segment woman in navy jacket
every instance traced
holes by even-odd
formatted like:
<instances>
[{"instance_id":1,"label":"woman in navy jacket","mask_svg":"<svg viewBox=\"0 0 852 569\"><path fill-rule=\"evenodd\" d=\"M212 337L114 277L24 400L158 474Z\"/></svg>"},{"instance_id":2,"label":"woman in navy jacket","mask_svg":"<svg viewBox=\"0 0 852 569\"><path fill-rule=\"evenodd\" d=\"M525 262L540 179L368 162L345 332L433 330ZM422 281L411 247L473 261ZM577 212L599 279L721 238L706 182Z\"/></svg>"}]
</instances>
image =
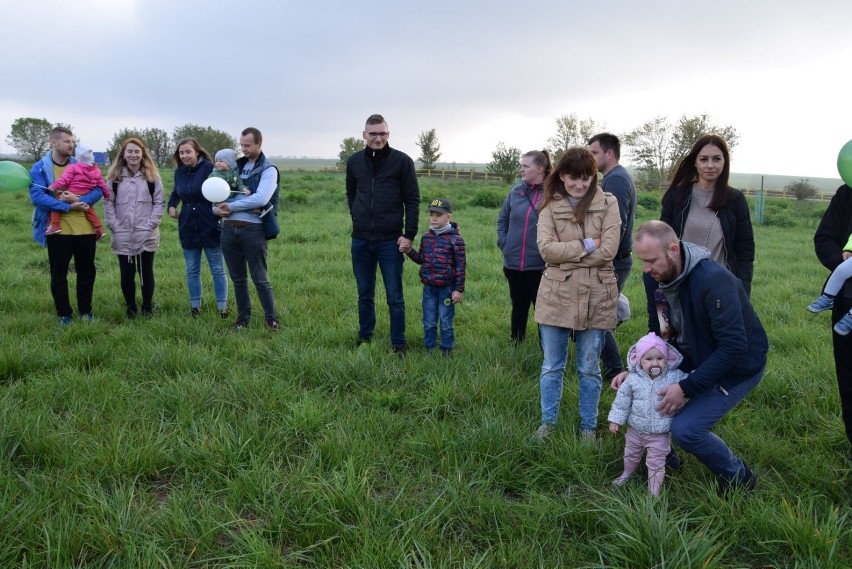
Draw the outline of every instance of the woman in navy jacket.
<instances>
[{"instance_id":1,"label":"woman in navy jacket","mask_svg":"<svg viewBox=\"0 0 852 569\"><path fill-rule=\"evenodd\" d=\"M202 251L205 253L212 276L218 309L222 318L228 317L228 288L220 242L219 218L213 215L212 208L213 204L204 197L201 190L202 185L212 171L214 166L210 156L193 138L184 138L178 142L173 158L175 163L174 187L168 202L168 212L170 217L179 220L179 237L186 264L186 277L190 300L190 313L194 318L201 313L202 296L200 268ZM183 203L179 213L177 209L178 203Z\"/></svg>"}]
</instances>

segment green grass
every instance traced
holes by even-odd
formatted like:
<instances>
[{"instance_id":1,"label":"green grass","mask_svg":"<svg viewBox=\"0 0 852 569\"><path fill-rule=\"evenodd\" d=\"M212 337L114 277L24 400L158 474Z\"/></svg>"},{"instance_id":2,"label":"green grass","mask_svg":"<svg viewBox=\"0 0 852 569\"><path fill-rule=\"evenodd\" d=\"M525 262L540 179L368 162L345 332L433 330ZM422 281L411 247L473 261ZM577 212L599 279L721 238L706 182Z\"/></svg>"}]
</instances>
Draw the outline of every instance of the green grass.
<instances>
[{"instance_id":1,"label":"green grass","mask_svg":"<svg viewBox=\"0 0 852 569\"><path fill-rule=\"evenodd\" d=\"M529 436L538 425L540 352L534 340L513 348L508 341L508 294L495 241L496 207L508 188L484 183L420 180L424 201L440 195L451 199L468 248L468 289L457 313L457 356L450 360L423 355L419 283L413 263L404 272L411 353L401 359L388 353L388 324L381 285L377 291L378 321L375 343L355 350L356 297L349 256L349 225L342 174L284 173L280 238L270 244L269 266L283 327L277 335L258 327L234 334L216 314L209 274L205 274L204 315L191 320L175 221L163 219L162 246L155 262L158 310L153 320L124 321L116 260L105 243L98 246L94 323L58 328L49 292L46 253L31 241L26 194L7 194L0 239L0 567L801 567L838 568L852 566L848 446L840 419L827 316L805 311L826 276L812 253L812 234L824 204L767 204L767 219L783 215L791 221L756 228L757 250L753 300L770 336L771 351L764 381L716 430L759 472L760 484L754 495L718 499L711 474L689 456L683 470L669 475L661 501L648 498L641 480L613 490L609 482L621 471L622 438L605 435L597 445L582 444L577 437L576 372L567 370L560 425L547 444L532 444ZM616 331L623 351L646 330L639 266L626 287L635 316ZM644 196L640 220L658 216L652 197ZM600 408L603 422L614 395L605 389Z\"/></svg>"}]
</instances>

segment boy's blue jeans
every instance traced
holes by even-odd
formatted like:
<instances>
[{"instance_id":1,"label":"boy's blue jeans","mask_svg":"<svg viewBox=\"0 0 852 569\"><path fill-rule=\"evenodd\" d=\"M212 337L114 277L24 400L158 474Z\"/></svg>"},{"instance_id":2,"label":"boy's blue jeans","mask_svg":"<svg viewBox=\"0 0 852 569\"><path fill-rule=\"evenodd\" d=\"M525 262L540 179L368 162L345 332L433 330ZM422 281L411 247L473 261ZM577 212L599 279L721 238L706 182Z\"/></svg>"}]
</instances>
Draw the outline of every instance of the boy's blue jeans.
<instances>
[{"instance_id":1,"label":"boy's blue jeans","mask_svg":"<svg viewBox=\"0 0 852 569\"><path fill-rule=\"evenodd\" d=\"M441 340L440 347L444 350L452 350L454 346L454 320L455 306L452 302L452 287L438 287L423 285L422 307L424 334L424 345L427 350L435 349L437 342L437 334L438 324L440 320L440 336Z\"/></svg>"}]
</instances>

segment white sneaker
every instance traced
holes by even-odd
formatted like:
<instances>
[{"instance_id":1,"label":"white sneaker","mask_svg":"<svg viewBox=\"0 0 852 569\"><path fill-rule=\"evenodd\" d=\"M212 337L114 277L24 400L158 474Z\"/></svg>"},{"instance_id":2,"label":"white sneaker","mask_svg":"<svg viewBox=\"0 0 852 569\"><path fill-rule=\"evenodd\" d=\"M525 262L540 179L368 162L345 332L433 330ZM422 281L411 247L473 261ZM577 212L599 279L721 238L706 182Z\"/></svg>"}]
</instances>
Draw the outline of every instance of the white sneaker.
<instances>
[{"instance_id":1,"label":"white sneaker","mask_svg":"<svg viewBox=\"0 0 852 569\"><path fill-rule=\"evenodd\" d=\"M534 432L533 437L542 440L546 438L553 432L554 426L546 423L542 423L535 433Z\"/></svg>"}]
</instances>

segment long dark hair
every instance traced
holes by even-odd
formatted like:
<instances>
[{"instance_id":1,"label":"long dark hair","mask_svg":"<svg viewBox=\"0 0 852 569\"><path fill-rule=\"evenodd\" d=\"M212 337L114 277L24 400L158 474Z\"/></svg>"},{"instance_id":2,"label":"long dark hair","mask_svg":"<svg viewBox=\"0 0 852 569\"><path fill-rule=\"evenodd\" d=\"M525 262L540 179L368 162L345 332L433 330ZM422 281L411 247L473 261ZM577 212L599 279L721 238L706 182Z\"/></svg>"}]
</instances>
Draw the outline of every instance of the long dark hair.
<instances>
[{"instance_id":1,"label":"long dark hair","mask_svg":"<svg viewBox=\"0 0 852 569\"><path fill-rule=\"evenodd\" d=\"M711 201L708 205L709 209L716 211L727 206L734 192L728 183L730 171L730 155L728 147L724 139L716 134L705 134L698 138L686 156L681 160L676 169L669 187L662 199L663 203L671 199L676 207L681 207L685 204L686 196L691 192L692 184L699 178L695 164L698 155L705 146L712 145L718 147L722 152L724 163L722 171L715 182Z\"/></svg>"},{"instance_id":2,"label":"long dark hair","mask_svg":"<svg viewBox=\"0 0 852 569\"><path fill-rule=\"evenodd\" d=\"M597 164L595 158L588 149L581 147L571 147L564 152L554 170L550 173L545 181L544 194L540 210L546 207L557 193L567 200L568 194L561 179L562 174L578 178L592 178L589 188L574 209L574 217L581 224L597 190Z\"/></svg>"}]
</instances>

